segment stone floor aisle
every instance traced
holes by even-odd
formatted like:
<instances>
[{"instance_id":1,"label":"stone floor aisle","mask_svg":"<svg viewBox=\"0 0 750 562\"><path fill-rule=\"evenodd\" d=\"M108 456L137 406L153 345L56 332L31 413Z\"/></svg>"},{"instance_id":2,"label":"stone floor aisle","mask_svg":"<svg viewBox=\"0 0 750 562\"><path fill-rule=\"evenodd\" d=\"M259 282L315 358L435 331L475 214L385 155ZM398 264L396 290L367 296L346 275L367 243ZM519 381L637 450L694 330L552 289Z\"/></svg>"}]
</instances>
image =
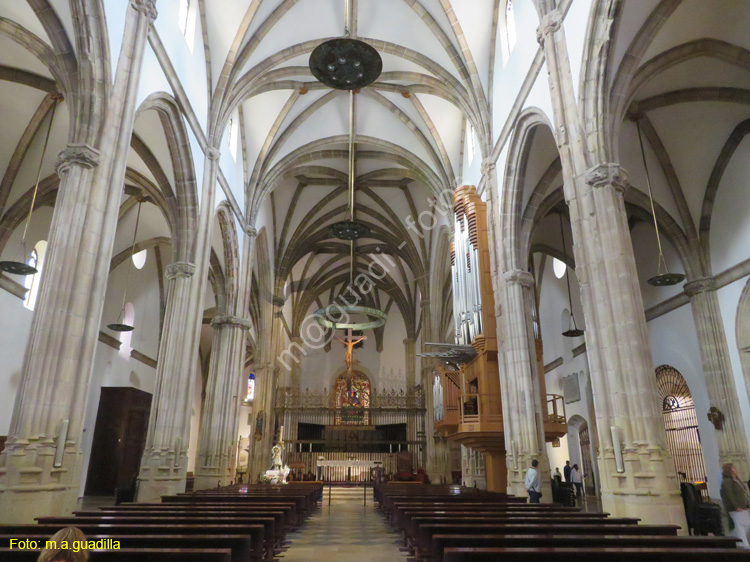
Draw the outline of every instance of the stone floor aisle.
<instances>
[{"instance_id":1,"label":"stone floor aisle","mask_svg":"<svg viewBox=\"0 0 750 562\"><path fill-rule=\"evenodd\" d=\"M297 531L288 535L289 548L278 557L283 562L399 562L406 561L406 555L399 550L401 543L399 535L387 524L377 509L370 504L371 496L368 498L368 506L362 506L362 496L358 495L349 499L337 499L329 506L326 498L322 507Z\"/></svg>"}]
</instances>

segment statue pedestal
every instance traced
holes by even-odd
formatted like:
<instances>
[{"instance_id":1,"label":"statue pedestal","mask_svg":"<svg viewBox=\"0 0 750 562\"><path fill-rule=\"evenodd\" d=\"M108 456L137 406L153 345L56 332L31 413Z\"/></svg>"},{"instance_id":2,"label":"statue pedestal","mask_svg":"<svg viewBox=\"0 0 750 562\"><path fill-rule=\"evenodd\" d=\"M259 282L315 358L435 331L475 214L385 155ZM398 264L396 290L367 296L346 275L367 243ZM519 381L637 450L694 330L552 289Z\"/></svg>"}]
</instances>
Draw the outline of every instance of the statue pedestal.
<instances>
[{"instance_id":1,"label":"statue pedestal","mask_svg":"<svg viewBox=\"0 0 750 562\"><path fill-rule=\"evenodd\" d=\"M268 480L272 484L288 484L286 479L291 469L287 466L285 466L281 469L273 469L265 471L264 478Z\"/></svg>"}]
</instances>

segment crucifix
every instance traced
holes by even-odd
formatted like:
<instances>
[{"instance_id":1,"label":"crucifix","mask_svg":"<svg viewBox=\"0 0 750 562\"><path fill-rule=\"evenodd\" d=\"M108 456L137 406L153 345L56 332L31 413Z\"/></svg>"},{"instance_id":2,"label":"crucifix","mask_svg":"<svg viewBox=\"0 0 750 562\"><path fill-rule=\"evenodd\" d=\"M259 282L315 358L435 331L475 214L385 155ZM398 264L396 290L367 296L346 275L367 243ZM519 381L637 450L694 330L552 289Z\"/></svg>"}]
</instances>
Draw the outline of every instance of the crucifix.
<instances>
[{"instance_id":1,"label":"crucifix","mask_svg":"<svg viewBox=\"0 0 750 562\"><path fill-rule=\"evenodd\" d=\"M344 339L337 337L335 338L342 342L347 347L346 356L347 373L348 373L351 378L352 362L352 352L354 345L368 338L365 336L361 336L354 340L352 329L350 327L347 332L347 337Z\"/></svg>"}]
</instances>

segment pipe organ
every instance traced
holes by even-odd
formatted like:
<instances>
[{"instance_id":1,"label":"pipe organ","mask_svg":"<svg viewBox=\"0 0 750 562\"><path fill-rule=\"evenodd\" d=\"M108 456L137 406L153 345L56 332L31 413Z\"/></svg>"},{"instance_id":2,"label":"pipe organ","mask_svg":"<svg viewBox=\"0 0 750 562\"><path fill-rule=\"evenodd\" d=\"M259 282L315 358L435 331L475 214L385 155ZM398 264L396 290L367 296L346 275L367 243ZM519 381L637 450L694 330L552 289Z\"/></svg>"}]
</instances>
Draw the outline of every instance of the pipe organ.
<instances>
[{"instance_id":1,"label":"pipe organ","mask_svg":"<svg viewBox=\"0 0 750 562\"><path fill-rule=\"evenodd\" d=\"M454 192L454 236L451 248L455 342L457 346L472 346L473 354L462 359L459 370L439 369L440 390L437 395L441 400L435 423L435 429L455 442L483 454L487 486L489 490L505 491L507 478L498 365L498 341L496 329L494 298L491 275L486 205L477 194L474 186L462 186Z\"/></svg>"},{"instance_id":2,"label":"pipe organ","mask_svg":"<svg viewBox=\"0 0 750 562\"><path fill-rule=\"evenodd\" d=\"M484 454L487 489L505 492L507 477L504 429L499 378L497 325L494 316L495 306L491 275L486 207L473 186L463 186L454 191L454 237L451 248L454 324L455 334L454 363L460 363L460 368L451 369L443 367L437 370L434 384L440 385L440 390L435 392L435 429L450 440ZM542 418L546 441L556 441L567 432L565 412L562 395L546 395L541 338L535 325L535 337L542 409ZM474 351L473 356L462 353L466 348Z\"/></svg>"}]
</instances>

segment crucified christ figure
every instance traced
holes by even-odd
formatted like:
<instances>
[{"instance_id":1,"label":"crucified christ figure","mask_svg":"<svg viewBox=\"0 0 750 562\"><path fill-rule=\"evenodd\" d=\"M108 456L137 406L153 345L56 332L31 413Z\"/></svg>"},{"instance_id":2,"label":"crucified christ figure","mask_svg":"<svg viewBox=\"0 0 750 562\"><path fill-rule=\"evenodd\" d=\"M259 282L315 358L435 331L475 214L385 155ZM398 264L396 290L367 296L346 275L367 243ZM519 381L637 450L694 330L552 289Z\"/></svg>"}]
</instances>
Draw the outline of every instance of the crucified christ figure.
<instances>
[{"instance_id":1,"label":"crucified christ figure","mask_svg":"<svg viewBox=\"0 0 750 562\"><path fill-rule=\"evenodd\" d=\"M342 342L347 348L346 354L345 358L346 358L347 371L351 374L352 360L352 352L354 345L362 341L367 339L364 335L356 339L352 338L351 329L346 339L336 337L336 339Z\"/></svg>"}]
</instances>

